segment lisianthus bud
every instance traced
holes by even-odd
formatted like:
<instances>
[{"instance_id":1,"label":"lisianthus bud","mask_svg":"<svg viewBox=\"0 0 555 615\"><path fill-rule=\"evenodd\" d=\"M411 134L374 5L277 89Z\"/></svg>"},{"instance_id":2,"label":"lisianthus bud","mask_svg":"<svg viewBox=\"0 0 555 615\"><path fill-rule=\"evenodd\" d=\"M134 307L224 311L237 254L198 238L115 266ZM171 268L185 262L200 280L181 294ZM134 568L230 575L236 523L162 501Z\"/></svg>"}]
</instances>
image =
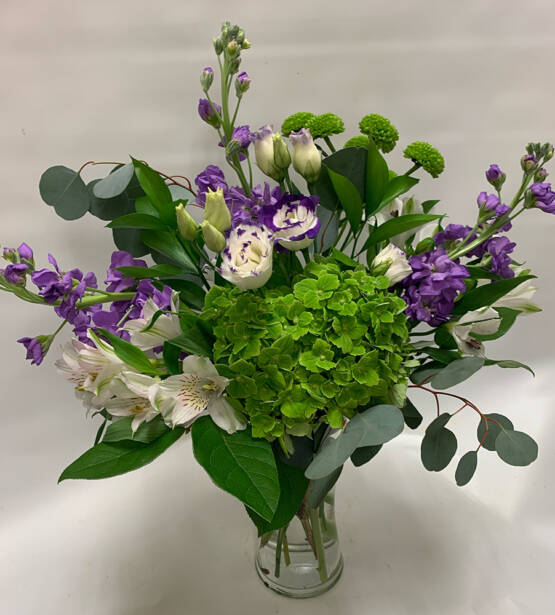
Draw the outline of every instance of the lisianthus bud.
<instances>
[{"instance_id":1,"label":"lisianthus bud","mask_svg":"<svg viewBox=\"0 0 555 615\"><path fill-rule=\"evenodd\" d=\"M209 124L215 128L219 128L220 124L220 120L221 108L218 104L214 103L213 105L206 99L200 98L198 106L198 112L200 116L205 122Z\"/></svg>"},{"instance_id":2,"label":"lisianthus bud","mask_svg":"<svg viewBox=\"0 0 555 615\"><path fill-rule=\"evenodd\" d=\"M215 252L220 252L224 249L225 245L225 236L215 227L206 220L202 222L201 227L204 241L206 246L211 250Z\"/></svg>"},{"instance_id":3,"label":"lisianthus bud","mask_svg":"<svg viewBox=\"0 0 555 615\"><path fill-rule=\"evenodd\" d=\"M205 93L208 91L212 84L214 76L214 70L210 67L206 67L201 74L200 81L202 89Z\"/></svg>"},{"instance_id":4,"label":"lisianthus bud","mask_svg":"<svg viewBox=\"0 0 555 615\"><path fill-rule=\"evenodd\" d=\"M250 87L251 80L245 70L237 75L235 83L235 87L236 93L238 97L242 96Z\"/></svg>"},{"instance_id":5,"label":"lisianthus bud","mask_svg":"<svg viewBox=\"0 0 555 615\"><path fill-rule=\"evenodd\" d=\"M524 172L529 172L535 170L537 166L537 161L536 157L532 154L526 154L521 159L521 166Z\"/></svg>"},{"instance_id":6,"label":"lisianthus bud","mask_svg":"<svg viewBox=\"0 0 555 615\"><path fill-rule=\"evenodd\" d=\"M206 193L205 200L204 220L221 232L228 230L231 226L232 219L230 211L225 201L222 188L218 188L217 190L213 191L209 189Z\"/></svg>"},{"instance_id":7,"label":"lisianthus bud","mask_svg":"<svg viewBox=\"0 0 555 615\"><path fill-rule=\"evenodd\" d=\"M182 238L188 241L192 241L196 239L198 232L197 224L189 213L185 209L184 203L180 203L176 208L176 214L178 230Z\"/></svg>"},{"instance_id":8,"label":"lisianthus bud","mask_svg":"<svg viewBox=\"0 0 555 615\"><path fill-rule=\"evenodd\" d=\"M381 250L372 262L372 273L375 275L384 275L390 280L390 287L401 281L412 273L412 269L408 261L404 252L400 249L392 244L388 244L385 248Z\"/></svg>"},{"instance_id":9,"label":"lisianthus bud","mask_svg":"<svg viewBox=\"0 0 555 615\"><path fill-rule=\"evenodd\" d=\"M487 181L492 185L498 190L499 190L505 181L506 177L505 173L503 172L497 164L492 164L489 168L485 173Z\"/></svg>"},{"instance_id":10,"label":"lisianthus bud","mask_svg":"<svg viewBox=\"0 0 555 615\"><path fill-rule=\"evenodd\" d=\"M277 133L273 135L274 161L275 166L279 169L284 169L288 168L291 163L291 157L289 152L288 147L281 135L282 134Z\"/></svg>"},{"instance_id":11,"label":"lisianthus bud","mask_svg":"<svg viewBox=\"0 0 555 615\"><path fill-rule=\"evenodd\" d=\"M262 172L277 181L283 178L284 174L282 170L277 168L274 161L274 152L273 131L271 125L265 125L251 135L254 147L256 163Z\"/></svg>"},{"instance_id":12,"label":"lisianthus bud","mask_svg":"<svg viewBox=\"0 0 555 615\"><path fill-rule=\"evenodd\" d=\"M267 229L252 225L241 225L230 231L226 247L222 254L221 276L243 290L262 287L272 275L272 244Z\"/></svg>"},{"instance_id":13,"label":"lisianthus bud","mask_svg":"<svg viewBox=\"0 0 555 615\"><path fill-rule=\"evenodd\" d=\"M321 168L321 154L314 144L312 137L308 129L304 128L299 131L291 133L290 138L293 151L292 156L293 165L296 171L305 178L307 182L312 183L318 178Z\"/></svg>"},{"instance_id":14,"label":"lisianthus bud","mask_svg":"<svg viewBox=\"0 0 555 615\"><path fill-rule=\"evenodd\" d=\"M545 168L542 167L537 170L534 176L534 182L543 182L547 178L548 174Z\"/></svg>"}]
</instances>

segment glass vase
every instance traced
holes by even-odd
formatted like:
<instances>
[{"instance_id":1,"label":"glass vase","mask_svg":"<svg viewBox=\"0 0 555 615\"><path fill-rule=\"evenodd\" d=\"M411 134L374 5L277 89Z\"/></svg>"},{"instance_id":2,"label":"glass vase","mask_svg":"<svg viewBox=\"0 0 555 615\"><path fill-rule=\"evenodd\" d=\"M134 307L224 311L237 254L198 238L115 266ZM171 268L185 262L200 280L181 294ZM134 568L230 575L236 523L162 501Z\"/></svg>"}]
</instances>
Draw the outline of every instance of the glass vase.
<instances>
[{"instance_id":1,"label":"glass vase","mask_svg":"<svg viewBox=\"0 0 555 615\"><path fill-rule=\"evenodd\" d=\"M288 525L262 535L258 542L255 563L256 571L266 587L282 595L293 598L307 598L319 595L327 591L337 583L343 570L343 560L339 544L335 516L335 493L332 488L314 509L306 504L306 498L299 510Z\"/></svg>"}]
</instances>

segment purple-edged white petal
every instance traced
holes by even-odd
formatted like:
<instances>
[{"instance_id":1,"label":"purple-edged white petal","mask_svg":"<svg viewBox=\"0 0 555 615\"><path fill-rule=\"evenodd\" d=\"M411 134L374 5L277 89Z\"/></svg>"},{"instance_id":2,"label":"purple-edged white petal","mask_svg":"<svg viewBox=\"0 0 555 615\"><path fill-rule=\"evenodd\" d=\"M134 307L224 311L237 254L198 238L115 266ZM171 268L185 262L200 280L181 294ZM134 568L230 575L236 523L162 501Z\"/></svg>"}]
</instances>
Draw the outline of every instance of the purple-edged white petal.
<instances>
[{"instance_id":1,"label":"purple-edged white petal","mask_svg":"<svg viewBox=\"0 0 555 615\"><path fill-rule=\"evenodd\" d=\"M315 239L320 229L320 221L315 213L318 201L318 196L304 197L298 202L285 199L273 207L265 208L264 219L265 223L274 233L274 238L282 246L290 250L298 250L308 247Z\"/></svg>"}]
</instances>

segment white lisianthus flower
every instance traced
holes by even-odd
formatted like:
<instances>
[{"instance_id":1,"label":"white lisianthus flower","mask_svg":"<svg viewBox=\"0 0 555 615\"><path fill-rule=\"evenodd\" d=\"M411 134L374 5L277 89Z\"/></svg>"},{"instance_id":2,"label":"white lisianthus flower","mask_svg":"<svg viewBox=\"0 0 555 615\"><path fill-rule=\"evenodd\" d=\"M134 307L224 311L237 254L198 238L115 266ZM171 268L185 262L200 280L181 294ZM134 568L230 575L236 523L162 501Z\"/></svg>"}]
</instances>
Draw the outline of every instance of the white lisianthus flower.
<instances>
[{"instance_id":1,"label":"white lisianthus flower","mask_svg":"<svg viewBox=\"0 0 555 615\"><path fill-rule=\"evenodd\" d=\"M405 197L401 198L397 197L385 206L379 211L374 214L376 224L379 226L385 222L403 215L424 213L423 209L419 201L411 197ZM432 223L421 226L418 230L410 230L399 234L389 239L390 242L399 247L403 248L407 240L413 235L415 235L415 245L423 238L429 236L429 230Z\"/></svg>"},{"instance_id":2,"label":"white lisianthus flower","mask_svg":"<svg viewBox=\"0 0 555 615\"><path fill-rule=\"evenodd\" d=\"M166 422L173 427L178 425L188 427L199 417L209 415L218 426L229 433L233 433L239 429L243 429L247 426L234 409L222 396L229 380L219 375L216 369L208 358L191 355L183 359L183 373L171 376L157 384L155 388L149 395L154 398L154 407L160 411Z\"/></svg>"},{"instance_id":3,"label":"white lisianthus flower","mask_svg":"<svg viewBox=\"0 0 555 615\"><path fill-rule=\"evenodd\" d=\"M172 339L180 335L182 331L177 313L179 309L179 295L174 291L172 295L170 311L175 313L170 313L159 316L153 325L147 331L143 331L151 324L154 315L161 309L151 298L147 299L144 305L141 317L137 319L129 320L122 328L130 332L131 336L131 343L144 351L152 349L163 345L165 341Z\"/></svg>"},{"instance_id":4,"label":"white lisianthus flower","mask_svg":"<svg viewBox=\"0 0 555 615\"><path fill-rule=\"evenodd\" d=\"M278 169L274 161L274 133L272 127L267 124L251 135L253 145L254 149L256 162L261 171L265 174L277 181L283 178L284 174L282 169Z\"/></svg>"},{"instance_id":5,"label":"white lisianthus flower","mask_svg":"<svg viewBox=\"0 0 555 615\"><path fill-rule=\"evenodd\" d=\"M380 251L374 259L372 263L372 271L376 274L386 275L390 282L390 287L403 280L412 273L412 269L408 261L404 252L399 248L392 244L388 244L385 248Z\"/></svg>"},{"instance_id":6,"label":"white lisianthus flower","mask_svg":"<svg viewBox=\"0 0 555 615\"><path fill-rule=\"evenodd\" d=\"M490 335L497 332L501 321L498 313L490 307L486 307L466 313L459 321L446 325L449 331L455 340L459 349L465 355L484 357L485 353L483 342L477 339L473 334L484 335Z\"/></svg>"},{"instance_id":7,"label":"white lisianthus flower","mask_svg":"<svg viewBox=\"0 0 555 615\"><path fill-rule=\"evenodd\" d=\"M264 285L272 275L272 266L273 248L271 236L268 229L252 225L240 225L230 231L226 242L226 246L222 253L222 263L220 273L226 279L243 290L258 288Z\"/></svg>"},{"instance_id":8,"label":"white lisianthus flower","mask_svg":"<svg viewBox=\"0 0 555 615\"><path fill-rule=\"evenodd\" d=\"M320 173L321 167L321 153L315 145L310 131L306 128L302 128L300 131L291 133L289 138L292 146L292 160L294 169L310 183L316 181Z\"/></svg>"},{"instance_id":9,"label":"white lisianthus flower","mask_svg":"<svg viewBox=\"0 0 555 615\"><path fill-rule=\"evenodd\" d=\"M508 308L522 312L529 313L541 311L540 307L532 301L532 299L538 289L533 285L531 279L523 282L508 293L496 301L493 305L493 307L501 307Z\"/></svg>"},{"instance_id":10,"label":"white lisianthus flower","mask_svg":"<svg viewBox=\"0 0 555 615\"><path fill-rule=\"evenodd\" d=\"M263 217L265 225L273 232L273 237L282 246L289 250L295 251L308 247L318 235L321 226L320 221L316 214L316 210L319 197L311 196L292 201L285 200L277 205L271 205L264 208Z\"/></svg>"}]
</instances>

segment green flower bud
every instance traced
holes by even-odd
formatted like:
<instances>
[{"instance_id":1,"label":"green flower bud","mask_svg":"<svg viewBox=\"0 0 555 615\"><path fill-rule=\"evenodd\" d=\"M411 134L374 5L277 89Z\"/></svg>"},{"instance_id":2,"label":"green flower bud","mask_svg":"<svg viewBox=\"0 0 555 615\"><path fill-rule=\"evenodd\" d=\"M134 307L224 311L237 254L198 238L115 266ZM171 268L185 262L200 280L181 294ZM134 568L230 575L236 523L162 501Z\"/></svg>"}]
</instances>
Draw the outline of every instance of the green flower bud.
<instances>
[{"instance_id":1,"label":"green flower bud","mask_svg":"<svg viewBox=\"0 0 555 615\"><path fill-rule=\"evenodd\" d=\"M201 74L200 81L201 87L204 92L207 92L211 86L213 82L214 76L214 70L210 67L206 67Z\"/></svg>"},{"instance_id":2,"label":"green flower bud","mask_svg":"<svg viewBox=\"0 0 555 615\"><path fill-rule=\"evenodd\" d=\"M312 118L316 117L315 114L308 112L298 112L287 117L282 124L281 128L281 132L285 137L289 137L291 132L296 132L302 129L302 128L306 128L308 123Z\"/></svg>"},{"instance_id":3,"label":"green flower bud","mask_svg":"<svg viewBox=\"0 0 555 615\"><path fill-rule=\"evenodd\" d=\"M279 169L284 169L288 168L291 163L291 157L287 146L280 133L273 134L274 162L275 166Z\"/></svg>"},{"instance_id":4,"label":"green flower bud","mask_svg":"<svg viewBox=\"0 0 555 615\"><path fill-rule=\"evenodd\" d=\"M545 161L547 161L553 158L554 152L554 146L550 144L546 144L546 151L544 155L545 157Z\"/></svg>"},{"instance_id":5,"label":"green flower bud","mask_svg":"<svg viewBox=\"0 0 555 615\"><path fill-rule=\"evenodd\" d=\"M372 138L376 145L382 152L387 153L393 150L399 137L398 129L386 118L378 114L370 114L363 117L359 123L359 128L362 133L367 135Z\"/></svg>"},{"instance_id":6,"label":"green flower bud","mask_svg":"<svg viewBox=\"0 0 555 615\"><path fill-rule=\"evenodd\" d=\"M415 249L415 254L420 254L426 252L432 251L435 247L435 243L433 237L429 237L420 241L417 245Z\"/></svg>"},{"instance_id":7,"label":"green flower bud","mask_svg":"<svg viewBox=\"0 0 555 615\"><path fill-rule=\"evenodd\" d=\"M368 137L364 135L360 135L351 138L344 144L344 148L351 147L361 147L368 148Z\"/></svg>"},{"instance_id":8,"label":"green flower bud","mask_svg":"<svg viewBox=\"0 0 555 615\"><path fill-rule=\"evenodd\" d=\"M215 51L217 55L220 55L223 51L223 43L221 39L222 38L214 38L213 41Z\"/></svg>"},{"instance_id":9,"label":"green flower bud","mask_svg":"<svg viewBox=\"0 0 555 615\"><path fill-rule=\"evenodd\" d=\"M225 247L226 242L223 234L215 227L206 220L202 222L201 227L204 240L206 246L211 250L218 253L222 251Z\"/></svg>"},{"instance_id":10,"label":"green flower bud","mask_svg":"<svg viewBox=\"0 0 555 615\"><path fill-rule=\"evenodd\" d=\"M235 37L236 41L241 47L245 39L245 34L243 30L239 29Z\"/></svg>"},{"instance_id":11,"label":"green flower bud","mask_svg":"<svg viewBox=\"0 0 555 615\"><path fill-rule=\"evenodd\" d=\"M241 45L242 49L246 50L251 48L251 43L245 38Z\"/></svg>"},{"instance_id":12,"label":"green flower bud","mask_svg":"<svg viewBox=\"0 0 555 615\"><path fill-rule=\"evenodd\" d=\"M178 230L180 235L184 240L191 241L196 239L198 232L198 228L197 224L189 213L186 211L183 202L176 206L176 214Z\"/></svg>"},{"instance_id":13,"label":"green flower bud","mask_svg":"<svg viewBox=\"0 0 555 615\"><path fill-rule=\"evenodd\" d=\"M439 151L428 143L416 141L410 144L406 147L403 153L405 158L410 159L414 162L420 164L433 178L437 178L444 170L444 160Z\"/></svg>"},{"instance_id":14,"label":"green flower bud","mask_svg":"<svg viewBox=\"0 0 555 615\"><path fill-rule=\"evenodd\" d=\"M338 116L332 113L325 113L311 118L307 123L306 127L310 132L313 138L314 139L328 137L334 134L339 134L345 131L343 120Z\"/></svg>"},{"instance_id":15,"label":"green flower bud","mask_svg":"<svg viewBox=\"0 0 555 615\"><path fill-rule=\"evenodd\" d=\"M242 149L241 145L238 140L232 139L231 139L225 148L226 156L228 158L230 158L239 153Z\"/></svg>"},{"instance_id":16,"label":"green flower bud","mask_svg":"<svg viewBox=\"0 0 555 615\"><path fill-rule=\"evenodd\" d=\"M239 52L240 48L240 47L236 40L233 40L228 43L227 48L227 52L230 56L234 56L235 55Z\"/></svg>"},{"instance_id":17,"label":"green flower bud","mask_svg":"<svg viewBox=\"0 0 555 615\"><path fill-rule=\"evenodd\" d=\"M205 197L204 220L217 230L223 232L229 229L232 221L229 209L225 201L222 188L218 188L216 191L208 190Z\"/></svg>"}]
</instances>

